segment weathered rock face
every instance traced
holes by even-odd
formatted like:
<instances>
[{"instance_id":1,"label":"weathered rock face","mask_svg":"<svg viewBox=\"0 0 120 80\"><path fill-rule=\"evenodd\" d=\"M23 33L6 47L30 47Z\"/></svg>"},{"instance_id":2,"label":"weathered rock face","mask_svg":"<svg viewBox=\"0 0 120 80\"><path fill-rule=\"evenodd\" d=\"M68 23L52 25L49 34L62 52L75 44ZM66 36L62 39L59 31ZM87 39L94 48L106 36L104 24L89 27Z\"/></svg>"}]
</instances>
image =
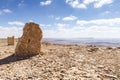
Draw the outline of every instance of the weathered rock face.
<instances>
[{"instance_id":1,"label":"weathered rock face","mask_svg":"<svg viewBox=\"0 0 120 80\"><path fill-rule=\"evenodd\" d=\"M26 56L30 56L35 55L40 53L41 49L41 43L42 35L42 31L39 26L38 24L31 22L30 23L26 23L23 29L23 35L22 36L18 41L15 51L15 56L19 56L21 57L24 56L22 57Z\"/></svg>"}]
</instances>

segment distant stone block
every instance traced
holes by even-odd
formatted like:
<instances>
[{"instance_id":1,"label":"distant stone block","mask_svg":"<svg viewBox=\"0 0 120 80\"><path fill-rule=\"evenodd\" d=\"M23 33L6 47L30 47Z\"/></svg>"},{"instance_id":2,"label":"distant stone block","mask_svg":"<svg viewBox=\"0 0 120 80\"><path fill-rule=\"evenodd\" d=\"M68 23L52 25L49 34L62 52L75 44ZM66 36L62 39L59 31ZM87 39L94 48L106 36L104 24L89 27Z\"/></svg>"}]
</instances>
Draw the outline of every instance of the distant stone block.
<instances>
[{"instance_id":1,"label":"distant stone block","mask_svg":"<svg viewBox=\"0 0 120 80\"><path fill-rule=\"evenodd\" d=\"M14 36L10 37L7 37L7 41L8 45L14 45Z\"/></svg>"}]
</instances>

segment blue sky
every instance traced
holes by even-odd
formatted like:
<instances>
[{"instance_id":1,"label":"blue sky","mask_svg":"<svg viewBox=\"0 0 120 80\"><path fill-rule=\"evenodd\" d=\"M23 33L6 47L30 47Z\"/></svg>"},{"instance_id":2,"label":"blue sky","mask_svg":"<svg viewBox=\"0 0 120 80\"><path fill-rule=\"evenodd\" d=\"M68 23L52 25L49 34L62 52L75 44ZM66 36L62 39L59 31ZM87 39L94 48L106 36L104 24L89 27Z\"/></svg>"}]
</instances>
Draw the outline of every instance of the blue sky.
<instances>
[{"instance_id":1,"label":"blue sky","mask_svg":"<svg viewBox=\"0 0 120 80\"><path fill-rule=\"evenodd\" d=\"M119 0L0 0L0 36L1 38L14 35L16 37L18 37L22 35L22 29L25 23L28 22L35 22L39 24L43 31L43 34L45 38L81 38L85 37L104 38L120 38L120 4Z\"/></svg>"}]
</instances>

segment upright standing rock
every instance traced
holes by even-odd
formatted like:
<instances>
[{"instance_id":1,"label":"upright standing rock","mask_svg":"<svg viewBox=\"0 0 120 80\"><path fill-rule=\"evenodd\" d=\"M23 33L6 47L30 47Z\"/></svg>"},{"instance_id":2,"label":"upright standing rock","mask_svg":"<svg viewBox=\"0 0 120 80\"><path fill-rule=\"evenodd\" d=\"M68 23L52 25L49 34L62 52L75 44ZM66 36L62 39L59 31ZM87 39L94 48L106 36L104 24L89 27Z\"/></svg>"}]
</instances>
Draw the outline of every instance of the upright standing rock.
<instances>
[{"instance_id":1,"label":"upright standing rock","mask_svg":"<svg viewBox=\"0 0 120 80\"><path fill-rule=\"evenodd\" d=\"M15 55L18 56L22 57L27 56L35 55L40 53L41 49L41 43L42 35L42 31L39 26L38 24L31 22L30 23L26 23L23 29L23 35L22 36L18 41L15 51Z\"/></svg>"},{"instance_id":2,"label":"upright standing rock","mask_svg":"<svg viewBox=\"0 0 120 80\"><path fill-rule=\"evenodd\" d=\"M10 37L7 37L7 41L8 45L14 45L14 36Z\"/></svg>"}]
</instances>

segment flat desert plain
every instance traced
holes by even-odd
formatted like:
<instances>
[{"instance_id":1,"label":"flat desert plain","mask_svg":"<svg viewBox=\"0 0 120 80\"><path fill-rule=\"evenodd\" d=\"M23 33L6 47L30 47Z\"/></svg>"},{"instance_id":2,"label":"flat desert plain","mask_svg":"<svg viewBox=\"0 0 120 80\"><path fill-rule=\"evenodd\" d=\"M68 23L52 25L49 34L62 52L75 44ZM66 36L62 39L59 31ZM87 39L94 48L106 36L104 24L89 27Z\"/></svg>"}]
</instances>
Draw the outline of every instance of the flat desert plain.
<instances>
[{"instance_id":1,"label":"flat desert plain","mask_svg":"<svg viewBox=\"0 0 120 80\"><path fill-rule=\"evenodd\" d=\"M16 39L15 41L15 45L8 46L7 44L7 40L5 39L0 39L0 80L120 80L120 47L111 47L86 45L67 45L53 44L48 42L44 42L44 40L42 44L42 49L41 54L34 56L26 58L22 58L18 59L17 57L13 56L17 41Z\"/></svg>"}]
</instances>

